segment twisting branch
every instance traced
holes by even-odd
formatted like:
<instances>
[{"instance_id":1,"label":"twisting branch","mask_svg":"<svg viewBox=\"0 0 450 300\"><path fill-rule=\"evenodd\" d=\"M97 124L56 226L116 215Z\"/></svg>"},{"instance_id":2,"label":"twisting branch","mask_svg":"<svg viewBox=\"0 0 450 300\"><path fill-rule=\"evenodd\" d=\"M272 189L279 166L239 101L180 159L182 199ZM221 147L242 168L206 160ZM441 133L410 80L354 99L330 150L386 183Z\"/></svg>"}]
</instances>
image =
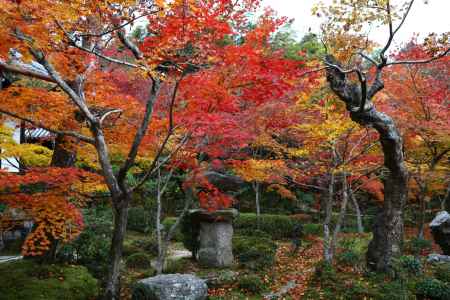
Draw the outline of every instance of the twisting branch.
<instances>
[{"instance_id":1,"label":"twisting branch","mask_svg":"<svg viewBox=\"0 0 450 300\"><path fill-rule=\"evenodd\" d=\"M139 19L159 12L159 10L155 11L152 11L138 16L133 18L130 20L122 24L105 31L100 33L85 33L77 34L78 37L95 37L99 38L104 36L105 35L112 33L118 30L120 30L129 25L135 21Z\"/></svg>"},{"instance_id":2,"label":"twisting branch","mask_svg":"<svg viewBox=\"0 0 450 300\"><path fill-rule=\"evenodd\" d=\"M386 64L387 66L392 65L399 65L406 64L410 65L419 64L426 64L447 56L450 52L450 47L443 52L438 55L435 56L427 59L419 60L412 60L400 61L390 62Z\"/></svg>"},{"instance_id":3,"label":"twisting branch","mask_svg":"<svg viewBox=\"0 0 450 300\"><path fill-rule=\"evenodd\" d=\"M128 171L133 165L135 161L141 142L147 131L153 114L153 109L157 99L159 95L160 87L160 83L159 79L152 79L152 83L150 95L148 100L147 100L145 113L141 123L136 133L131 147L126 160L120 169L118 173L118 182L123 182Z\"/></svg>"},{"instance_id":4,"label":"twisting branch","mask_svg":"<svg viewBox=\"0 0 450 300\"><path fill-rule=\"evenodd\" d=\"M141 59L145 56L143 54L140 50L126 35L125 30L122 29L118 31L117 34L121 42L132 52L136 59L140 60Z\"/></svg>"},{"instance_id":5,"label":"twisting branch","mask_svg":"<svg viewBox=\"0 0 450 300\"><path fill-rule=\"evenodd\" d=\"M11 112L0 109L0 113L2 113L11 117L14 118L21 120L30 124L36 127L44 129L52 133L60 135L65 135L73 137L90 144L94 144L96 142L93 138L85 136L76 132L72 131L64 131L53 129L39 122L37 122L28 118L23 117Z\"/></svg>"},{"instance_id":6,"label":"twisting branch","mask_svg":"<svg viewBox=\"0 0 450 300\"><path fill-rule=\"evenodd\" d=\"M166 146L161 145L157 154L153 160L152 163L148 169L145 174L141 179L139 183L130 190L134 191L138 189L143 186L148 179L158 170L168 162L172 157L176 155L187 142L189 140L190 136L189 134L186 134L178 145L176 149L169 154L165 159L160 162L158 162L160 157L161 157L163 150Z\"/></svg>"},{"instance_id":7,"label":"twisting branch","mask_svg":"<svg viewBox=\"0 0 450 300\"><path fill-rule=\"evenodd\" d=\"M166 136L163 141L147 172L142 179L141 182L134 187L133 190L138 188L143 185L148 178L152 175L154 171L160 168L166 161L158 164L158 162L169 141L171 136L174 134L176 127L173 120L173 112L176 99L180 83L183 77L183 75L176 83L173 91L169 109L169 127ZM170 155L168 157L167 161L184 145L187 140L187 135L182 140L179 147Z\"/></svg>"},{"instance_id":8,"label":"twisting branch","mask_svg":"<svg viewBox=\"0 0 450 300\"><path fill-rule=\"evenodd\" d=\"M78 49L83 51L94 55L109 62L121 65L132 68L143 69L141 70L149 71L146 67L141 65L135 64L122 60L107 56L97 51L95 47L92 47L91 49L81 46L76 39L72 37L70 33L65 30L61 23L57 20L55 21L57 25L63 32L69 41L70 45Z\"/></svg>"},{"instance_id":9,"label":"twisting branch","mask_svg":"<svg viewBox=\"0 0 450 300\"><path fill-rule=\"evenodd\" d=\"M0 69L13 73L22 75L42 80L49 82L55 83L55 80L52 78L47 74L27 69L23 68L22 67L8 64L0 60Z\"/></svg>"},{"instance_id":10,"label":"twisting branch","mask_svg":"<svg viewBox=\"0 0 450 300\"><path fill-rule=\"evenodd\" d=\"M86 118L91 124L97 123L95 116L91 112L85 102L81 97L81 96L74 91L65 80L63 80L59 73L51 66L45 58L44 54L40 51L33 48L29 48L30 52L36 60L38 62L45 68L50 76L71 99L80 110Z\"/></svg>"}]
</instances>

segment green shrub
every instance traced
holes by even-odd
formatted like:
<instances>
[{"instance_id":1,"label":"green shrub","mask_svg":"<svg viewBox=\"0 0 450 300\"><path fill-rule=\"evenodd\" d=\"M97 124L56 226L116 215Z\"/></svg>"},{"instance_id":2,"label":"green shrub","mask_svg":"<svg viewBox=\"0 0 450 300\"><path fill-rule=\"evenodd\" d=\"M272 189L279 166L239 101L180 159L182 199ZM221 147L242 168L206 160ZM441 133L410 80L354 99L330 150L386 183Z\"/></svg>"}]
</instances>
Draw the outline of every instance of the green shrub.
<instances>
[{"instance_id":1,"label":"green shrub","mask_svg":"<svg viewBox=\"0 0 450 300\"><path fill-rule=\"evenodd\" d=\"M126 265L128 268L137 269L146 269L151 268L151 258L148 254L144 253L134 253L126 258Z\"/></svg>"},{"instance_id":2,"label":"green shrub","mask_svg":"<svg viewBox=\"0 0 450 300\"><path fill-rule=\"evenodd\" d=\"M367 299L371 296L369 291L366 286L364 286L361 282L355 281L345 288L343 292L343 299L348 299L346 300L355 299L353 300Z\"/></svg>"},{"instance_id":3,"label":"green shrub","mask_svg":"<svg viewBox=\"0 0 450 300\"><path fill-rule=\"evenodd\" d=\"M78 300L95 299L99 292L97 280L90 275L86 268L82 266L64 265L46 265L38 264L30 260L21 260L12 262L6 263L0 265L0 299L15 300L22 300L26 299L39 300L58 300L65 299Z\"/></svg>"},{"instance_id":4,"label":"green shrub","mask_svg":"<svg viewBox=\"0 0 450 300\"><path fill-rule=\"evenodd\" d=\"M266 232L261 230L256 229L243 229L239 231L239 235L242 236L250 236L264 238L268 239L272 239L272 236Z\"/></svg>"},{"instance_id":5,"label":"green shrub","mask_svg":"<svg viewBox=\"0 0 450 300\"><path fill-rule=\"evenodd\" d=\"M83 213L85 227L77 239L70 243L60 247L57 252L57 259L61 262L76 264L80 264L86 266L93 275L97 278L102 278L107 272L109 261L109 255L112 232L112 212L110 208L106 206L100 206L93 208L84 210Z\"/></svg>"},{"instance_id":6,"label":"green shrub","mask_svg":"<svg viewBox=\"0 0 450 300\"><path fill-rule=\"evenodd\" d=\"M328 262L324 260L323 260L319 262L318 262L315 267L315 271L314 275L317 280L322 281L327 281L336 282L337 276L337 274L335 270L332 265Z\"/></svg>"},{"instance_id":7,"label":"green shrub","mask_svg":"<svg viewBox=\"0 0 450 300\"><path fill-rule=\"evenodd\" d=\"M338 263L344 266L355 266L360 263L360 256L355 252L351 250L347 250L338 254L336 258Z\"/></svg>"},{"instance_id":8,"label":"green shrub","mask_svg":"<svg viewBox=\"0 0 450 300\"><path fill-rule=\"evenodd\" d=\"M260 217L260 224L259 229L271 235L273 239L290 239L293 237L294 229L298 224L301 224L301 222L286 215L275 215L261 214ZM250 213L241 213L235 221L234 226L237 234L240 234L240 230L254 230L258 229L258 222L256 214Z\"/></svg>"},{"instance_id":9,"label":"green shrub","mask_svg":"<svg viewBox=\"0 0 450 300\"><path fill-rule=\"evenodd\" d=\"M151 237L147 239L141 239L132 241L131 245L135 247L144 251L148 254L152 256L157 256L158 254L158 242L156 238L157 237Z\"/></svg>"},{"instance_id":10,"label":"green shrub","mask_svg":"<svg viewBox=\"0 0 450 300\"><path fill-rule=\"evenodd\" d=\"M166 262L165 268L163 269L164 273L169 274L184 273L185 270L188 263L189 262L185 259L168 259Z\"/></svg>"},{"instance_id":11,"label":"green shrub","mask_svg":"<svg viewBox=\"0 0 450 300\"><path fill-rule=\"evenodd\" d=\"M447 284L437 279L431 278L425 278L425 279L416 284L416 294L419 298L423 299L423 298L427 299L436 300L450 300L450 286Z\"/></svg>"},{"instance_id":12,"label":"green shrub","mask_svg":"<svg viewBox=\"0 0 450 300\"><path fill-rule=\"evenodd\" d=\"M414 297L408 289L405 284L400 281L390 281L392 282L387 282L380 285L378 288L376 295L376 299L379 300L397 300L414 299Z\"/></svg>"},{"instance_id":13,"label":"green shrub","mask_svg":"<svg viewBox=\"0 0 450 300\"><path fill-rule=\"evenodd\" d=\"M155 226L154 225L154 219L151 213L143 207L132 207L128 209L128 214L127 229L132 230L143 233L147 233L151 231Z\"/></svg>"},{"instance_id":14,"label":"green shrub","mask_svg":"<svg viewBox=\"0 0 450 300\"><path fill-rule=\"evenodd\" d=\"M444 263L446 264L441 264L437 266L434 272L435 277L440 280L448 284L450 284L450 263Z\"/></svg>"},{"instance_id":15,"label":"green shrub","mask_svg":"<svg viewBox=\"0 0 450 300\"><path fill-rule=\"evenodd\" d=\"M239 279L238 283L238 287L242 290L248 293L255 294L259 294L265 290L266 288L264 283L259 276L255 275L245 275L240 278Z\"/></svg>"},{"instance_id":16,"label":"green shrub","mask_svg":"<svg viewBox=\"0 0 450 300\"><path fill-rule=\"evenodd\" d=\"M259 270L264 269L273 265L275 260L275 257L277 246L271 239L254 236L235 236L233 239L233 252L236 258L240 264L248 268L255 270Z\"/></svg>"},{"instance_id":17,"label":"green shrub","mask_svg":"<svg viewBox=\"0 0 450 300\"><path fill-rule=\"evenodd\" d=\"M303 231L305 235L308 235L321 236L323 232L323 227L321 224L317 224L311 223L309 224L304 224L303 227Z\"/></svg>"},{"instance_id":18,"label":"green shrub","mask_svg":"<svg viewBox=\"0 0 450 300\"><path fill-rule=\"evenodd\" d=\"M397 263L399 268L406 271L409 274L414 275L418 275L422 273L422 266L421 261L414 257L415 256L411 256L407 255L409 256L402 256L398 259Z\"/></svg>"},{"instance_id":19,"label":"green shrub","mask_svg":"<svg viewBox=\"0 0 450 300\"><path fill-rule=\"evenodd\" d=\"M420 255L424 253L428 252L432 250L432 241L418 238L411 239L413 240L408 241L406 245L406 249L413 255Z\"/></svg>"}]
</instances>

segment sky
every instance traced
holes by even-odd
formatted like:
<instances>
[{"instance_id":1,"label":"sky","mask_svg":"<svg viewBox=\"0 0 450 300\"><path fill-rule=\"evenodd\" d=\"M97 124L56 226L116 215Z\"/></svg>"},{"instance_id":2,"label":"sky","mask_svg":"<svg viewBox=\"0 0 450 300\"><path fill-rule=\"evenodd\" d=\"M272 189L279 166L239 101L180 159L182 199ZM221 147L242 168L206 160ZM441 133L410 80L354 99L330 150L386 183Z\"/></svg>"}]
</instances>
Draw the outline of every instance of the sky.
<instances>
[{"instance_id":1,"label":"sky","mask_svg":"<svg viewBox=\"0 0 450 300\"><path fill-rule=\"evenodd\" d=\"M410 40L414 33L420 33L420 37L426 36L432 32L441 33L450 31L450 19L448 15L450 8L450 0L416 0L408 18L396 37L395 45L400 45ZM296 18L293 27L299 33L299 37L307 33L310 27L312 32L318 33L322 19L311 15L311 8L320 0L262 0L263 6L270 6L276 10L280 16L286 16L290 18ZM385 43L387 28L380 28L371 31L370 38L381 44ZM323 3L331 3L333 0L322 0ZM397 0L392 1L402 3L405 1Z\"/></svg>"}]
</instances>

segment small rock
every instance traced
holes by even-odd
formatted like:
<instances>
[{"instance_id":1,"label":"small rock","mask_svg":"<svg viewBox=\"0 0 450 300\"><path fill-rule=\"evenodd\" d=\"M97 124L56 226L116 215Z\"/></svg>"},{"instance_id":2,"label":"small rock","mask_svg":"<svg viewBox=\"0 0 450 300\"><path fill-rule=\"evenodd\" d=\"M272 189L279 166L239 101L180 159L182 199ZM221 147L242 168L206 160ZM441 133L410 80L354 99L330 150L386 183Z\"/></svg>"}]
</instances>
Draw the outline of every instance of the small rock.
<instances>
[{"instance_id":1,"label":"small rock","mask_svg":"<svg viewBox=\"0 0 450 300\"><path fill-rule=\"evenodd\" d=\"M450 214L446 211L442 211L438 213L429 225L431 227L436 227L441 226L441 225L449 220L450 220Z\"/></svg>"},{"instance_id":2,"label":"small rock","mask_svg":"<svg viewBox=\"0 0 450 300\"><path fill-rule=\"evenodd\" d=\"M433 253L434 254L429 254L427 258L427 262L432 263L443 263L450 262L450 256L446 255L444 255Z\"/></svg>"},{"instance_id":3,"label":"small rock","mask_svg":"<svg viewBox=\"0 0 450 300\"><path fill-rule=\"evenodd\" d=\"M430 226L434 240L440 247L442 250L444 255L450 255L450 215L447 211L439 212L430 224Z\"/></svg>"},{"instance_id":4,"label":"small rock","mask_svg":"<svg viewBox=\"0 0 450 300\"><path fill-rule=\"evenodd\" d=\"M193 275L187 274L166 274L140 280L133 291L132 300L203 300L207 299L208 289L205 281Z\"/></svg>"}]
</instances>

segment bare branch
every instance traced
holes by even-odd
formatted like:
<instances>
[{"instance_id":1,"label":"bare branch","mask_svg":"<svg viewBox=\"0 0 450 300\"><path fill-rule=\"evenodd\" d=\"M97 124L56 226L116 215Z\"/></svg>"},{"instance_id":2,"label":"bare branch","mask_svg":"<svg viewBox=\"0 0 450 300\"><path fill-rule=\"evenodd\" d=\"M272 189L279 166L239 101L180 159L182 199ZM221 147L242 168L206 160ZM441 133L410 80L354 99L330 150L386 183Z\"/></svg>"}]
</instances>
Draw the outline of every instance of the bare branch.
<instances>
[{"instance_id":1,"label":"bare branch","mask_svg":"<svg viewBox=\"0 0 450 300\"><path fill-rule=\"evenodd\" d=\"M118 31L117 34L121 42L132 52L136 59L140 60L141 59L145 56L143 54L140 50L126 35L125 30L122 29Z\"/></svg>"},{"instance_id":2,"label":"bare branch","mask_svg":"<svg viewBox=\"0 0 450 300\"><path fill-rule=\"evenodd\" d=\"M387 15L388 19L389 31L389 37L387 42L385 46L380 53L380 57L382 61L382 64L385 64L387 60L385 54L391 45L395 36L400 29L403 25L413 5L415 0L411 0L404 15L403 16L399 24L394 31L393 27L390 1L388 0L386 6Z\"/></svg>"},{"instance_id":3,"label":"bare branch","mask_svg":"<svg viewBox=\"0 0 450 300\"><path fill-rule=\"evenodd\" d=\"M52 133L60 135L64 135L73 137L90 144L94 144L95 142L94 138L85 136L76 132L72 131L64 131L53 129L41 123L18 115L11 112L6 111L2 109L0 109L0 113L2 113L11 117L21 120L30 124L38 128L41 128L46 130Z\"/></svg>"},{"instance_id":4,"label":"bare branch","mask_svg":"<svg viewBox=\"0 0 450 300\"><path fill-rule=\"evenodd\" d=\"M358 52L359 55L370 62L375 66L379 65L377 64L379 63L372 58L370 56L366 55L362 52Z\"/></svg>"},{"instance_id":5,"label":"bare branch","mask_svg":"<svg viewBox=\"0 0 450 300\"><path fill-rule=\"evenodd\" d=\"M125 27L137 20L139 19L159 12L159 10L155 11L152 11L138 16L133 18L130 20L118 26L114 27L113 28L100 33L85 33L79 34L76 36L83 37L101 37L108 34L112 33Z\"/></svg>"},{"instance_id":6,"label":"bare branch","mask_svg":"<svg viewBox=\"0 0 450 300\"><path fill-rule=\"evenodd\" d=\"M170 153L163 161L159 162L158 161L165 147L168 140L167 135L165 140L163 143L159 148L159 150L157 154L153 160L152 163L145 174L141 180L136 186L131 189L131 191L136 191L134 190L138 189L144 185L147 180L158 170L168 162L172 157L176 155L181 148L186 144L189 139L189 134L188 134L183 137L183 138L175 150Z\"/></svg>"},{"instance_id":7,"label":"bare branch","mask_svg":"<svg viewBox=\"0 0 450 300\"><path fill-rule=\"evenodd\" d=\"M9 72L26 76L54 83L56 81L47 74L27 69L21 67L8 64L0 60L0 68Z\"/></svg>"},{"instance_id":8,"label":"bare branch","mask_svg":"<svg viewBox=\"0 0 450 300\"><path fill-rule=\"evenodd\" d=\"M118 175L118 182L122 182L125 178L126 174L133 164L137 155L140 144L147 131L150 122L152 118L154 105L159 95L160 87L160 81L157 79L153 79L153 81L149 98L146 104L146 108L143 119L136 133L131 147L126 160L122 167L120 169Z\"/></svg>"},{"instance_id":9,"label":"bare branch","mask_svg":"<svg viewBox=\"0 0 450 300\"><path fill-rule=\"evenodd\" d=\"M55 20L57 21L55 21L58 27L63 31L65 35L69 40L70 44L74 47L78 49L94 55L100 58L113 63L129 67L134 68L140 69L148 71L146 67L141 65L135 64L122 60L107 56L97 51L95 47L93 47L90 49L79 45L76 39L72 37L70 33L66 31L59 21Z\"/></svg>"},{"instance_id":10,"label":"bare branch","mask_svg":"<svg viewBox=\"0 0 450 300\"><path fill-rule=\"evenodd\" d=\"M387 66L392 65L398 65L407 64L411 65L418 64L426 64L444 57L448 55L450 52L450 48L449 48L445 50L445 51L438 55L427 59L419 60L412 60L400 61L390 62L386 64Z\"/></svg>"}]
</instances>

